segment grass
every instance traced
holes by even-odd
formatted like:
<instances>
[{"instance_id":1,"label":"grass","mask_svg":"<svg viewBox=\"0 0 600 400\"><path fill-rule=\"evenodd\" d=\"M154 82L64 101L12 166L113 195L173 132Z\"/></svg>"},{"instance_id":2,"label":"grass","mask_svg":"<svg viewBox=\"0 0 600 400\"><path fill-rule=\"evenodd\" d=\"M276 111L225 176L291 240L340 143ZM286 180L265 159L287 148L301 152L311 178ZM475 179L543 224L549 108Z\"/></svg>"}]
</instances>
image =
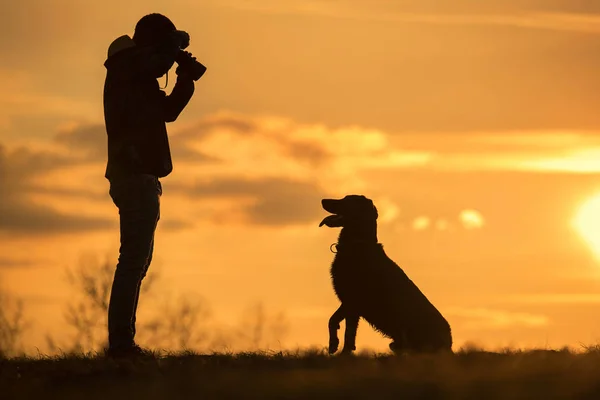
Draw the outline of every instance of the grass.
<instances>
[{"instance_id":1,"label":"grass","mask_svg":"<svg viewBox=\"0 0 600 400\"><path fill-rule=\"evenodd\" d=\"M583 352L573 352L567 349L490 352L476 349L461 350L453 355L429 355L396 357L388 354L361 354L349 357L330 356L319 350L278 353L198 354L191 353L167 354L137 362L125 361L117 362L95 355L2 359L0 363L0 399L142 399L146 400L195 398L208 399L258 398L263 399L312 399L317 398L338 399L472 399L476 400L511 399L600 399L600 349L590 348Z\"/></svg>"}]
</instances>

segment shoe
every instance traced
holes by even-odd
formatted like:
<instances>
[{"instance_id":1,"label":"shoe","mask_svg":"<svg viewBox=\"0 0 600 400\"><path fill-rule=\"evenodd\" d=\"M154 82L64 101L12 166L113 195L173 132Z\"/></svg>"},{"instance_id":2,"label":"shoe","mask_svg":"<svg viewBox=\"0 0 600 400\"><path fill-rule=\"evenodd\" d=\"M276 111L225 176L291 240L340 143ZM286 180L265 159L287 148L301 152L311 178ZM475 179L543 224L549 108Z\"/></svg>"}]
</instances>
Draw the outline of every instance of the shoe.
<instances>
[{"instance_id":1,"label":"shoe","mask_svg":"<svg viewBox=\"0 0 600 400\"><path fill-rule=\"evenodd\" d=\"M131 345L133 346L110 348L106 349L105 354L106 357L116 359L130 359L151 358L155 358L154 354L151 350L144 349L137 345Z\"/></svg>"}]
</instances>

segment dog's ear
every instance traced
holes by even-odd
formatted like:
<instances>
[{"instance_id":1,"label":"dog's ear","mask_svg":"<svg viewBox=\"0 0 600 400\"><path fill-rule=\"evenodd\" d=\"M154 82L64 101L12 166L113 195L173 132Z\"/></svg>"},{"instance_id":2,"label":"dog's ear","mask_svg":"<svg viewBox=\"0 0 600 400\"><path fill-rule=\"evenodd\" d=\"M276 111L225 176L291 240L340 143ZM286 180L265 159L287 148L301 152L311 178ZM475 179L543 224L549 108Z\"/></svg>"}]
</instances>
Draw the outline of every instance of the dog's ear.
<instances>
[{"instance_id":1,"label":"dog's ear","mask_svg":"<svg viewBox=\"0 0 600 400\"><path fill-rule=\"evenodd\" d=\"M375 218L376 220L378 217L378 211L373 201L369 199L370 203L372 207L372 211Z\"/></svg>"}]
</instances>

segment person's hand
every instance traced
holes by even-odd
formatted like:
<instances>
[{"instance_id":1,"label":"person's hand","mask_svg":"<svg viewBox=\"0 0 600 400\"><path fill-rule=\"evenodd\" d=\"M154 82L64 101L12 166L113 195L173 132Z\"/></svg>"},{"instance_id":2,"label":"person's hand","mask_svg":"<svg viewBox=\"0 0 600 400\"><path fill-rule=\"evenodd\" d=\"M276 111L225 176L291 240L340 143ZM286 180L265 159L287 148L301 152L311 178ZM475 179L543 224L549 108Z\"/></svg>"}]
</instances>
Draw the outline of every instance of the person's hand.
<instances>
[{"instance_id":1,"label":"person's hand","mask_svg":"<svg viewBox=\"0 0 600 400\"><path fill-rule=\"evenodd\" d=\"M176 68L176 72L178 79L182 80L186 81L184 80L194 81L194 80L190 71L186 69L181 68L181 66L179 66Z\"/></svg>"},{"instance_id":2,"label":"person's hand","mask_svg":"<svg viewBox=\"0 0 600 400\"><path fill-rule=\"evenodd\" d=\"M197 61L196 57L190 53L186 51L181 50L178 54L176 61L178 64L176 71L177 75L183 77L190 77L192 80L197 81L203 75L207 68L204 65Z\"/></svg>"}]
</instances>

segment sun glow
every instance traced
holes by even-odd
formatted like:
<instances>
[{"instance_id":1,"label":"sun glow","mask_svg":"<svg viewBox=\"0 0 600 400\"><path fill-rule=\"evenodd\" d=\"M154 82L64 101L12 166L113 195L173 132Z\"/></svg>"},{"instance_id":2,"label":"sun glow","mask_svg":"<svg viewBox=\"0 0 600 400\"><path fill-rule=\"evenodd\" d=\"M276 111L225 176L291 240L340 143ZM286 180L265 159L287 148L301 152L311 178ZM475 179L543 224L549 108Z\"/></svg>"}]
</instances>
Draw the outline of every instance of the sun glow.
<instances>
[{"instance_id":1,"label":"sun glow","mask_svg":"<svg viewBox=\"0 0 600 400\"><path fill-rule=\"evenodd\" d=\"M578 232L587 243L588 244L598 260L600 260L600 193L590 199L581 206L574 219L573 223Z\"/></svg>"}]
</instances>

